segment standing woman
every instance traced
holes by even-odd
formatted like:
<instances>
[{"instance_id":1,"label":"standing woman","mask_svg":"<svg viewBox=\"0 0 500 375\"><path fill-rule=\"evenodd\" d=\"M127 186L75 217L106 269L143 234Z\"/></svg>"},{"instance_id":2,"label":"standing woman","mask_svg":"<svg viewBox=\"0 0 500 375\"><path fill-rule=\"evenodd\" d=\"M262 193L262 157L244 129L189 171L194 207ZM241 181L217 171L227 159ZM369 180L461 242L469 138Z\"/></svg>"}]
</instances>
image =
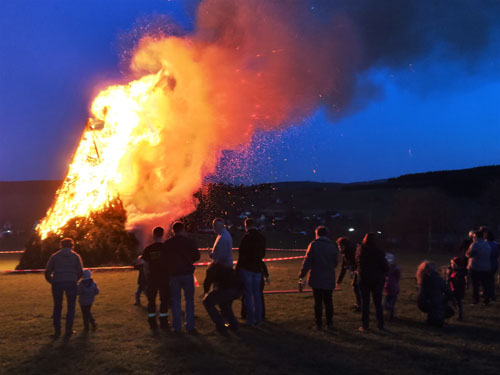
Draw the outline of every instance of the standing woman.
<instances>
[{"instance_id":1,"label":"standing woman","mask_svg":"<svg viewBox=\"0 0 500 375\"><path fill-rule=\"evenodd\" d=\"M379 330L383 330L384 324L382 301L383 290L386 277L388 270L388 266L384 251L378 248L376 242L376 235L373 233L367 233L364 238L361 245L358 246L356 253L356 259L358 274L358 280L361 297L362 321L362 325L359 329L360 332L366 331L369 327L369 313L370 294L372 297L375 307Z\"/></svg>"}]
</instances>

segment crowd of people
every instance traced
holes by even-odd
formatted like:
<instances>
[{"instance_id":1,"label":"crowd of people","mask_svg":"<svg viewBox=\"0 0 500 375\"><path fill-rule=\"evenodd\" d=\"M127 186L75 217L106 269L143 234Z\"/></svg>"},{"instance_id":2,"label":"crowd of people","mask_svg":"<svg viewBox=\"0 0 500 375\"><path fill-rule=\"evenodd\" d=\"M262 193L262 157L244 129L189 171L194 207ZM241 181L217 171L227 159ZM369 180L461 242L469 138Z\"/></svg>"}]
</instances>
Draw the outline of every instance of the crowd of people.
<instances>
[{"instance_id":1,"label":"crowd of people","mask_svg":"<svg viewBox=\"0 0 500 375\"><path fill-rule=\"evenodd\" d=\"M315 229L315 239L309 244L299 275L300 290L305 284L306 276L313 293L316 330L332 329L334 312L333 293L340 285L347 274L351 275L355 311L361 312L361 332L368 330L370 325L370 298L373 302L378 330L384 330L384 309L389 320L395 319L396 303L400 289L401 270L395 263L394 255L383 251L377 244L377 234L367 233L360 244L356 245L348 237L340 237L334 243L323 225ZM211 261L207 268L201 298L205 309L219 333L226 335L228 330L238 331L240 323L234 314L232 305L235 300L242 298L241 316L249 327L260 324L265 318L264 284L269 282L269 273L263 260L266 252L266 239L251 217L244 220L245 232L239 246L239 258L233 268L233 243L231 235L225 227L223 219L217 218L213 222L213 228L217 236L209 254ZM142 292L147 296L148 323L151 330L167 330L182 331L182 293L185 301L184 325L187 332L196 334L195 319L195 263L201 258L197 243L186 233L184 224L179 221L172 225L173 236L164 241L165 231L161 226L153 229L153 242L144 248L135 265L139 272L135 304L139 305ZM496 299L494 280L498 267L499 247L490 231L483 227L471 234L470 243L465 243L463 255L452 259L446 273L446 280L440 275L435 264L428 261L422 262L417 269L416 278L419 291L418 308L427 314L429 325L440 326L454 313L453 305L458 309L458 318L463 319L463 298L470 279L474 304L480 303L481 292L485 305ZM84 330L96 329L97 325L91 311L93 301L99 290L89 270L84 270L80 256L73 251L74 243L71 238L61 240L61 249L49 258L44 276L52 286L54 338L60 337L62 302L65 293L68 305L64 338L68 339L72 335L76 301L78 295L84 323ZM335 272L340 256L341 260L340 272L337 278ZM169 310L173 321L169 323Z\"/></svg>"}]
</instances>

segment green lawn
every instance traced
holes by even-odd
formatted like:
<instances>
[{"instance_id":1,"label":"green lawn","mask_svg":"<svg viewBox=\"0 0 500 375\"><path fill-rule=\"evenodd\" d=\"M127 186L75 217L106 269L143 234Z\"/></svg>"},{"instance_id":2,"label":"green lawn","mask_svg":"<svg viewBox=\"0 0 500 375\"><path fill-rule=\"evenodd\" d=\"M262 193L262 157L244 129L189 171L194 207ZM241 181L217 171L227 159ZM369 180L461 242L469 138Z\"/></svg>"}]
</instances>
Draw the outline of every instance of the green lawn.
<instances>
[{"instance_id":1,"label":"green lawn","mask_svg":"<svg viewBox=\"0 0 500 375\"><path fill-rule=\"evenodd\" d=\"M317 332L313 330L312 294L267 295L266 300L268 322L255 329L243 329L238 333L225 337L218 335L198 299L196 305L198 336L166 334L154 338L147 327L145 307L132 306L137 274L132 271L94 273L94 277L101 290L93 309L99 328L86 337L79 333L65 345L61 340L52 342L48 336L52 333L50 288L41 274L0 276L0 374L169 374L203 373L226 374L319 374L497 374L500 367L500 303L486 307L466 305L465 322L457 322L454 317L444 329L429 328L424 323L425 317L415 308L416 288L412 277L417 264L424 256L414 254L407 256L398 256L405 277L397 307L398 320L387 324L388 331L384 336L375 330L365 333L357 333L361 316L351 311L353 299L348 280L344 281L343 290L334 294L336 329L332 332ZM271 285L268 289L295 289L301 261L286 261L277 263L270 263ZM449 255L426 256L440 264L444 264ZM81 316L78 310L74 326L78 333L82 330ZM204 268L198 268L196 274L201 283L204 277ZM233 305L239 312L240 302Z\"/></svg>"}]
</instances>

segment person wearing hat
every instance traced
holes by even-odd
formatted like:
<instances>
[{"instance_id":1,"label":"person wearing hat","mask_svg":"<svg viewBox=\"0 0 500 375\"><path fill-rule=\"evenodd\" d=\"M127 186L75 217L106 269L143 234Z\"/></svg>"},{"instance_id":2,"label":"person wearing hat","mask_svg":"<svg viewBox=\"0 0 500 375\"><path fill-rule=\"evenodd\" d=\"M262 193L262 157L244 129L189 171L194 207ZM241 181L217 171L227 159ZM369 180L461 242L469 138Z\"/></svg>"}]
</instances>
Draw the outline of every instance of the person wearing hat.
<instances>
[{"instance_id":1,"label":"person wearing hat","mask_svg":"<svg viewBox=\"0 0 500 375\"><path fill-rule=\"evenodd\" d=\"M84 325L84 331L87 332L89 331L89 323L95 331L96 328L96 323L91 312L92 305L94 301L96 295L99 294L99 290L97 284L93 281L91 271L88 269L84 270L82 279L78 285L79 304L81 308Z\"/></svg>"},{"instance_id":2,"label":"person wearing hat","mask_svg":"<svg viewBox=\"0 0 500 375\"><path fill-rule=\"evenodd\" d=\"M45 278L51 284L54 304L53 313L54 339L59 338L61 333L61 317L64 294L66 295L67 303L66 328L65 339L69 339L74 333L72 329L73 325L77 292L77 282L82 277L83 271L82 261L79 255L73 251L74 243L73 239L69 238L64 238L60 243L61 249L53 254L48 260L45 271Z\"/></svg>"}]
</instances>

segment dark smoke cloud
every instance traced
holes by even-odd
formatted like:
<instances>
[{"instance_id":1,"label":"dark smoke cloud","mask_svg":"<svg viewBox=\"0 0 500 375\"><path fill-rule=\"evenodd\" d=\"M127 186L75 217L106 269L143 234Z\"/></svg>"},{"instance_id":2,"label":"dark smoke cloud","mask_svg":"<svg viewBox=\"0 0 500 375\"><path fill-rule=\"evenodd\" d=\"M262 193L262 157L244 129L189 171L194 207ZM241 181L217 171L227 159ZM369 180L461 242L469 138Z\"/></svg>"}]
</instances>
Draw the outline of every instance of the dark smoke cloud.
<instances>
[{"instance_id":1,"label":"dark smoke cloud","mask_svg":"<svg viewBox=\"0 0 500 375\"><path fill-rule=\"evenodd\" d=\"M277 85L284 85L286 90L296 93L295 98L289 97L295 107L304 107L296 111L299 117L308 113L313 106L324 105L332 116L336 117L354 110L368 101L381 95L379 87L361 76L372 68L402 69L432 53L443 61L457 62L469 65L479 61L490 44L493 31L498 28L500 21L500 1L486 0L315 0L308 1L292 0L206 0L199 4L194 41L225 48L237 59L245 62L245 68L267 71L267 78ZM268 51L280 51L273 54Z\"/></svg>"}]
</instances>

